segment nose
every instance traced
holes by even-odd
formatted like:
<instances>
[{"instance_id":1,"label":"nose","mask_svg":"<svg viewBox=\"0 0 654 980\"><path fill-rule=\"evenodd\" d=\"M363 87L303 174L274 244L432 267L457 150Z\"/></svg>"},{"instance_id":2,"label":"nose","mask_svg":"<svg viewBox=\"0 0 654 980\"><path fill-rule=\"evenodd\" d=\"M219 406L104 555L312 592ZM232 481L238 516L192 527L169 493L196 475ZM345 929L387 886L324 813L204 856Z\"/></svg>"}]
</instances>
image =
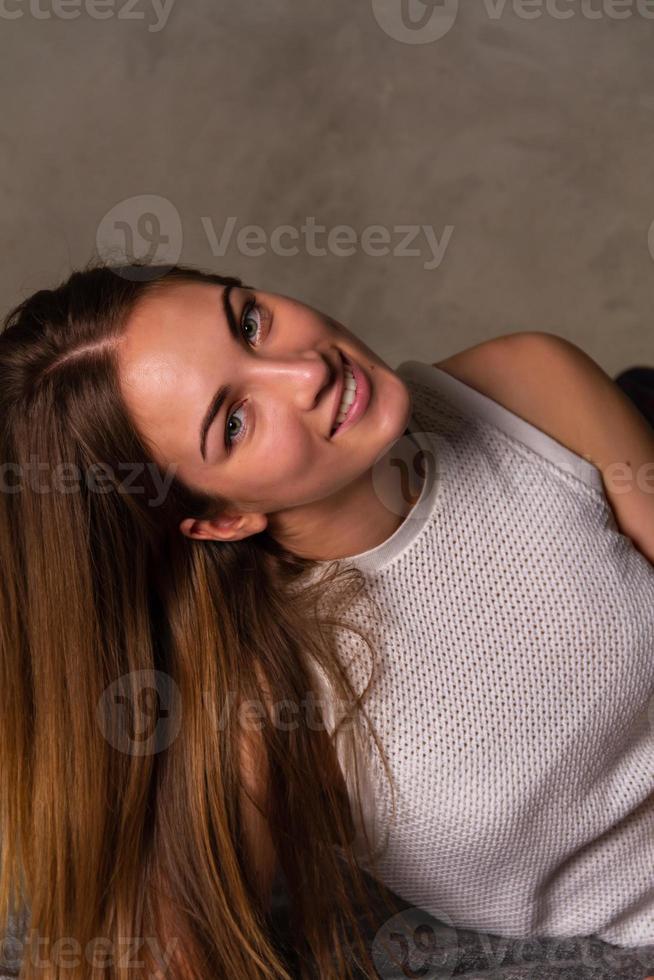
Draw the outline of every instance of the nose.
<instances>
[{"instance_id":1,"label":"nose","mask_svg":"<svg viewBox=\"0 0 654 980\"><path fill-rule=\"evenodd\" d=\"M332 385L335 375L335 370L328 359L318 351L308 351L284 356L269 356L253 358L249 365L250 383L279 386L299 410L310 410L319 402L323 392Z\"/></svg>"}]
</instances>

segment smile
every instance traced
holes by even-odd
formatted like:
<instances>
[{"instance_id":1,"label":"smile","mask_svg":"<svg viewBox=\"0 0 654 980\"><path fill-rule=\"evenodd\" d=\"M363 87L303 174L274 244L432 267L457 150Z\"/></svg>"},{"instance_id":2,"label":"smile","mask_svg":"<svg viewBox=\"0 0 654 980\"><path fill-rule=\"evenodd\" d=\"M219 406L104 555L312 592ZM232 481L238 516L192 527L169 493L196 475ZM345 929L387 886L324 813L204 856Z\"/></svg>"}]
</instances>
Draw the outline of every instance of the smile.
<instances>
[{"instance_id":1,"label":"smile","mask_svg":"<svg viewBox=\"0 0 654 980\"><path fill-rule=\"evenodd\" d=\"M360 366L339 351L344 362L343 385L340 401L332 429L331 436L337 435L356 422L364 413L370 400L370 382Z\"/></svg>"}]
</instances>

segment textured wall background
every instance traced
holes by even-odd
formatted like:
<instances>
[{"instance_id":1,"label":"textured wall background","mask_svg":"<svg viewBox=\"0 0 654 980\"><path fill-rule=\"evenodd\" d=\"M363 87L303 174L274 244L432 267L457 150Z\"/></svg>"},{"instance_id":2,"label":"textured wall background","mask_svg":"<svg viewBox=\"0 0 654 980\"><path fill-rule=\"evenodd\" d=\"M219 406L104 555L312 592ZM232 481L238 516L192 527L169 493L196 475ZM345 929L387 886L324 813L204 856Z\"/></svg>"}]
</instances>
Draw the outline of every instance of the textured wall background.
<instances>
[{"instance_id":1,"label":"textured wall background","mask_svg":"<svg viewBox=\"0 0 654 980\"><path fill-rule=\"evenodd\" d=\"M584 348L612 375L629 366L654 363L654 194L651 176L654 142L654 3L643 0L475 0L428 0L265 0L241 4L212 0L107 0L0 0L0 76L3 94L0 187L4 261L0 267L0 300L4 311L34 289L55 285L102 247L125 245L160 261L170 258L243 277L246 283L298 297L342 320L393 365L408 357L433 361L502 333L529 329L559 332ZM523 964L498 971L462 939L469 973L501 977L641 978L654 961L624 951L621 968L584 961L573 947L571 965L551 966ZM248 225L259 226L259 246L240 236ZM346 249L341 224L351 228L357 242ZM312 245L307 223L323 226ZM408 234L415 254L399 254Z\"/></svg>"},{"instance_id":2,"label":"textured wall background","mask_svg":"<svg viewBox=\"0 0 654 980\"><path fill-rule=\"evenodd\" d=\"M105 241L127 234L117 222L132 223L135 253L171 247L180 260L242 276L251 285L296 296L344 321L394 366L406 356L432 361L501 333L528 329L558 332L582 346L612 374L634 364L654 364L652 317L654 293L654 194L651 177L654 142L654 4L649 0L530 0L479 0L466 6L447 0L426 7L417 0L267 0L242 5L216 0L169 0L166 10L151 0L79 0L2 0L0 15L0 74L4 91L0 172L4 250L0 286L3 310L36 288L54 284L94 254L99 229ZM363 247L360 236L346 257L326 234L344 223L358 236L373 224L385 227L389 244ZM297 255L283 255L269 238L282 224L295 228ZM266 241L257 255L236 236L248 224L260 225ZM328 254L314 254L302 227L309 217L327 230L315 240ZM401 1L416 22L421 14L437 17L423 29L402 27ZM397 253L406 226L415 226L412 256ZM220 255L219 239L231 217L232 241ZM421 226L427 226L443 251L436 257ZM442 36L422 42L435 25Z\"/></svg>"}]
</instances>

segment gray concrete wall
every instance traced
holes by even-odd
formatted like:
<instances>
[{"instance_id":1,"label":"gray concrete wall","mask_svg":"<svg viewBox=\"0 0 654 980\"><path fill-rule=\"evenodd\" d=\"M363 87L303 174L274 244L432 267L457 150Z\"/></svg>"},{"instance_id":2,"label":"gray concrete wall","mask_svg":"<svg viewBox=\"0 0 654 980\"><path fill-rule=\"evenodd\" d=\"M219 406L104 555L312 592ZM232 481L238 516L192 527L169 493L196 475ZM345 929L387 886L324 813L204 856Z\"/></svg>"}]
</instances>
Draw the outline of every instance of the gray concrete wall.
<instances>
[{"instance_id":1,"label":"gray concrete wall","mask_svg":"<svg viewBox=\"0 0 654 980\"><path fill-rule=\"evenodd\" d=\"M403 25L399 0L266 0L240 4L214 0L174 0L166 10L150 0L26 0L0 2L0 71L3 94L0 182L4 260L0 267L0 298L4 309L38 287L53 285L100 248L116 245L126 221L133 228L135 253L149 251L236 275L263 289L294 295L342 320L394 365L407 356L433 361L500 333L547 329L581 345L612 374L633 364L654 364L652 321L654 290L654 191L651 184L654 137L654 3L650 0L511 0L441 1L433 10L410 0L409 17L427 16L424 28ZM286 256L274 241L274 231L288 224L297 238L281 237L282 249L294 244L298 254ZM261 226L261 255L243 235L246 225ZM230 218L234 231L221 255L219 238ZM349 256L336 225L351 226ZM312 245L306 219L324 227ZM418 254L400 254L408 233Z\"/></svg>"}]
</instances>

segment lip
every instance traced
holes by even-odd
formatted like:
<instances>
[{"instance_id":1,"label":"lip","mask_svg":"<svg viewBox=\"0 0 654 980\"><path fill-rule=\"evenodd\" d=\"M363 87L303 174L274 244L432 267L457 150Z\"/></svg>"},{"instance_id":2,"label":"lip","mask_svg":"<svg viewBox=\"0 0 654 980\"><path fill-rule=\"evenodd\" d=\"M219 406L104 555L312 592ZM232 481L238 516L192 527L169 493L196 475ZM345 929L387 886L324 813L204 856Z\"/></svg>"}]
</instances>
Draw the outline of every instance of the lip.
<instances>
[{"instance_id":1,"label":"lip","mask_svg":"<svg viewBox=\"0 0 654 980\"><path fill-rule=\"evenodd\" d=\"M344 371L345 358L340 349L336 348L339 356L340 367L339 374L334 384L335 390L332 404L331 421L330 427L328 431L328 437L331 438L331 433L334 427L339 407L341 403L345 380Z\"/></svg>"},{"instance_id":2,"label":"lip","mask_svg":"<svg viewBox=\"0 0 654 980\"><path fill-rule=\"evenodd\" d=\"M339 348L339 354L342 360L350 368L356 383L356 395L354 401L350 404L346 416L334 434L330 438L337 438L348 428L355 424L365 412L369 404L371 392L371 386L367 376L360 365L347 356ZM344 367L342 367L340 380L330 432L333 428L341 401L344 387Z\"/></svg>"}]
</instances>

